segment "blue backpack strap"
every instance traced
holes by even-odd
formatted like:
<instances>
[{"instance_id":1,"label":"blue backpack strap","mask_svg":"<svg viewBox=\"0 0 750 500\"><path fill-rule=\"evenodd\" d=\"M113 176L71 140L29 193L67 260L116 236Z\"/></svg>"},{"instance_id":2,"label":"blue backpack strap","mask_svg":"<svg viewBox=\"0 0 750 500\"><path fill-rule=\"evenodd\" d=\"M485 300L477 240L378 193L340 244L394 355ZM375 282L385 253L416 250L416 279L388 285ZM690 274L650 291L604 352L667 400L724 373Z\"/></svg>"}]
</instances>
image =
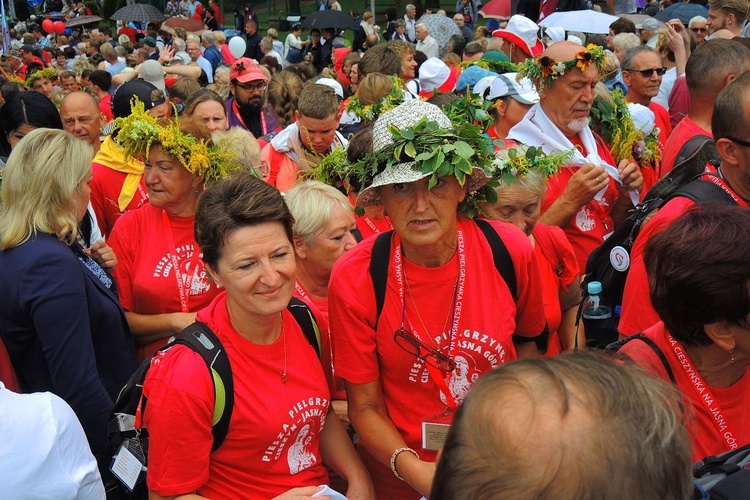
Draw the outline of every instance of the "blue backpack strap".
<instances>
[{"instance_id":1,"label":"blue backpack strap","mask_svg":"<svg viewBox=\"0 0 750 500\"><path fill-rule=\"evenodd\" d=\"M319 327L317 322L309 307L300 299L293 296L287 308L299 325L309 343L314 348L319 359L321 358L321 337Z\"/></svg>"},{"instance_id":2,"label":"blue backpack strap","mask_svg":"<svg viewBox=\"0 0 750 500\"><path fill-rule=\"evenodd\" d=\"M389 231L380 234L377 236L372 249L369 271L374 289L376 301L376 317L374 329L377 330L380 315L384 306L386 287L388 276L388 267L390 256L390 249L393 231Z\"/></svg>"},{"instance_id":3,"label":"blue backpack strap","mask_svg":"<svg viewBox=\"0 0 750 500\"><path fill-rule=\"evenodd\" d=\"M212 421L213 444L211 450L216 451L223 442L227 434L234 404L233 378L229 359L220 341L212 330L202 322L196 322L183 330L170 345L177 344L186 345L201 356L207 365L213 382L215 397L215 403Z\"/></svg>"}]
</instances>

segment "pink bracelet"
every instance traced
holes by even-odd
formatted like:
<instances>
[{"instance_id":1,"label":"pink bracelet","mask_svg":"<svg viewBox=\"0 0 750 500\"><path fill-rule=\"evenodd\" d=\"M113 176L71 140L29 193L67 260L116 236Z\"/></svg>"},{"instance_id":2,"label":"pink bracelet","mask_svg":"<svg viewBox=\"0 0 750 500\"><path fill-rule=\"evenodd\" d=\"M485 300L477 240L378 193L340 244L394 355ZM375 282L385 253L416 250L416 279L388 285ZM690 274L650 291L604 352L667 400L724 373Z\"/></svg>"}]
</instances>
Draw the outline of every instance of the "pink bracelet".
<instances>
[{"instance_id":1,"label":"pink bracelet","mask_svg":"<svg viewBox=\"0 0 750 500\"><path fill-rule=\"evenodd\" d=\"M397 470L396 465L396 460L399 455L403 452L409 452L413 454L419 460L419 456L416 451L411 448L407 447L401 447L394 452L391 457L390 462L391 469L394 475L400 480L405 481L405 479L401 476Z\"/></svg>"}]
</instances>

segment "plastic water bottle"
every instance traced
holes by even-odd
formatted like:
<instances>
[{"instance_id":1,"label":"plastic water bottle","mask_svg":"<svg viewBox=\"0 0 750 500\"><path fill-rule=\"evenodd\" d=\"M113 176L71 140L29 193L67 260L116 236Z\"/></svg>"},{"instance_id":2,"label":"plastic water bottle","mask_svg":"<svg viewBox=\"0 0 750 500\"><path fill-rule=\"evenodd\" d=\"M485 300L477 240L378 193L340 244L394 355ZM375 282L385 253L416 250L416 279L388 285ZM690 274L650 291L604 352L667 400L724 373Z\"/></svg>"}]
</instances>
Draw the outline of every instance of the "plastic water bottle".
<instances>
[{"instance_id":1,"label":"plastic water bottle","mask_svg":"<svg viewBox=\"0 0 750 500\"><path fill-rule=\"evenodd\" d=\"M603 349L609 344L618 340L617 323L613 318L612 309L602 294L602 287L601 283L597 281L588 283L587 292L588 292L582 305L582 316L584 324L587 343L588 347Z\"/></svg>"}]
</instances>

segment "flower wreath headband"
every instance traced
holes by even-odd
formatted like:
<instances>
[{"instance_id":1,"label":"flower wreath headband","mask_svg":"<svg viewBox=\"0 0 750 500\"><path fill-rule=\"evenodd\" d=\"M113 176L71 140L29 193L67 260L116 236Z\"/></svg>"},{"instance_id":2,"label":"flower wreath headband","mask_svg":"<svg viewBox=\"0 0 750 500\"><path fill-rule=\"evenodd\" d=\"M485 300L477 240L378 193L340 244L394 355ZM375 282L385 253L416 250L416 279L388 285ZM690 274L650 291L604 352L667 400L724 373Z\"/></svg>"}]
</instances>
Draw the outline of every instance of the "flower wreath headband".
<instances>
[{"instance_id":1,"label":"flower wreath headband","mask_svg":"<svg viewBox=\"0 0 750 500\"><path fill-rule=\"evenodd\" d=\"M551 86L552 82L574 68L578 68L582 72L587 71L592 64L601 72L606 64L606 56L602 48L594 44L588 44L588 46L576 54L575 58L565 61L558 62L548 56L543 56L531 59L527 59L520 67L517 76L518 81L523 77L527 77L534 82L538 81L539 85L538 89L540 93L545 87Z\"/></svg>"},{"instance_id":2,"label":"flower wreath headband","mask_svg":"<svg viewBox=\"0 0 750 500\"><path fill-rule=\"evenodd\" d=\"M180 120L176 118L165 127L159 124L158 120L147 113L143 102L134 97L131 103L131 114L126 117L117 118L115 123L117 132L114 141L125 149L125 158L142 157L147 158L152 145L160 144L166 154L178 160L187 170L203 179L206 185L243 168L238 161L237 152L233 150L232 145L222 142L217 145L213 145L184 133L180 129Z\"/></svg>"},{"instance_id":3,"label":"flower wreath headband","mask_svg":"<svg viewBox=\"0 0 750 500\"><path fill-rule=\"evenodd\" d=\"M45 79L53 80L57 77L57 73L55 69L50 68L46 68L41 70L36 71L27 77L25 84L27 88L31 88L34 82L38 80Z\"/></svg>"},{"instance_id":4,"label":"flower wreath headband","mask_svg":"<svg viewBox=\"0 0 750 500\"><path fill-rule=\"evenodd\" d=\"M346 111L353 113L363 122L373 122L383 113L399 105L404 99L403 83L401 79L391 75L392 87L389 93L376 103L371 105L362 105L359 101L359 96L355 93L346 107Z\"/></svg>"}]
</instances>

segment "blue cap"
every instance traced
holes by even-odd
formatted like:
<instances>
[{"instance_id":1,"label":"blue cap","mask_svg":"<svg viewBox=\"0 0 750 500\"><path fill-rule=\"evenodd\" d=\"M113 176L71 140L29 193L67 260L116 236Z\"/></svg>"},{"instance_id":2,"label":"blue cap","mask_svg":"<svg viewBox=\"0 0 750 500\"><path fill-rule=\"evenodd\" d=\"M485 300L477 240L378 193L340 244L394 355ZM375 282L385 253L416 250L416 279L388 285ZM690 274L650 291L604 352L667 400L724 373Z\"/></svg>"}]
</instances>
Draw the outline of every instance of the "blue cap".
<instances>
[{"instance_id":1,"label":"blue cap","mask_svg":"<svg viewBox=\"0 0 750 500\"><path fill-rule=\"evenodd\" d=\"M595 294L600 294L602 291L602 286L600 282L596 281L591 281L593 282L588 283L587 289L588 293L592 295Z\"/></svg>"}]
</instances>

